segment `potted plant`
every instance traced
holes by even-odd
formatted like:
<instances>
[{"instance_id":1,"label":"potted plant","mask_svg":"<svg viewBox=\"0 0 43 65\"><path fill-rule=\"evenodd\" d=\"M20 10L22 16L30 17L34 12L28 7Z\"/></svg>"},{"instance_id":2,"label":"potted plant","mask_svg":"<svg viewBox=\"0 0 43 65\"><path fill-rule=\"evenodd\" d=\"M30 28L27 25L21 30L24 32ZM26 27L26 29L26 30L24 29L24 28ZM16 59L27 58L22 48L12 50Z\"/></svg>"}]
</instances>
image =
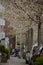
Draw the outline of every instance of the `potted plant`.
<instances>
[{"instance_id":1,"label":"potted plant","mask_svg":"<svg viewBox=\"0 0 43 65\"><path fill-rule=\"evenodd\" d=\"M5 48L5 52L7 55L7 59L11 58L10 57L10 48Z\"/></svg>"}]
</instances>

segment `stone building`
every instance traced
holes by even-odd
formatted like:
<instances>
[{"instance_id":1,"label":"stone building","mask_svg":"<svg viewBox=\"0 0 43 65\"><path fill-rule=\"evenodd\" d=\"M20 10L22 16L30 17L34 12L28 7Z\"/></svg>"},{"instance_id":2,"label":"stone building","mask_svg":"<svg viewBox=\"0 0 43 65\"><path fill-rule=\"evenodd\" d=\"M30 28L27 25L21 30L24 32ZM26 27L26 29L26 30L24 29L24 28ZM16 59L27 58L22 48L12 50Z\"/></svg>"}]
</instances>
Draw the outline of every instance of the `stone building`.
<instances>
[{"instance_id":1,"label":"stone building","mask_svg":"<svg viewBox=\"0 0 43 65\"><path fill-rule=\"evenodd\" d=\"M16 44L18 42L18 39L19 39L20 45L23 41L25 43L27 39L26 39L26 34L28 36L27 38L28 38L28 44L29 44L28 46L31 45L31 44L30 44L31 42L29 41L32 40L32 44L34 44L37 43L40 44L40 43L43 43L43 31L42 30L43 30L43 1L42 0L19 0L19 1L18 0L0 0L0 4L2 4L4 6L5 9L3 13L0 13L1 15L0 17L1 17L7 20L6 21L9 21L10 22L10 25L7 25L9 27L7 28L7 32L5 33L10 32L9 34L7 34L8 36L11 35L11 38L12 36L15 36L19 38L16 38L17 40L16 40ZM31 35L30 29L32 28L33 29L33 31ZM22 39L22 42L21 42L21 39ZM42 23L40 24L40 22ZM27 31L29 32L27 33ZM8 23L6 22L6 23ZM29 39L31 39L29 40ZM32 39L33 38L33 39Z\"/></svg>"}]
</instances>

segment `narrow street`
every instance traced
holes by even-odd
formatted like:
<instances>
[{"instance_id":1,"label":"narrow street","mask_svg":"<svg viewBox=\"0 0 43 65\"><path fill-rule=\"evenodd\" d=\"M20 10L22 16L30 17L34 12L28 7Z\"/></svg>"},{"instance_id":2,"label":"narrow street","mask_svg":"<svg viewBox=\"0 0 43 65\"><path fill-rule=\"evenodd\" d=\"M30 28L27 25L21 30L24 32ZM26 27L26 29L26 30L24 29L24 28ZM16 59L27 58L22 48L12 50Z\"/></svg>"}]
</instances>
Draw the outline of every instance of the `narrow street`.
<instances>
[{"instance_id":1,"label":"narrow street","mask_svg":"<svg viewBox=\"0 0 43 65\"><path fill-rule=\"evenodd\" d=\"M43 65L43 0L0 0L0 65ZM9 58L10 56L10 60ZM25 57L25 61L24 59ZM23 58L20 58L21 57Z\"/></svg>"},{"instance_id":2,"label":"narrow street","mask_svg":"<svg viewBox=\"0 0 43 65\"><path fill-rule=\"evenodd\" d=\"M7 63L1 63L1 65L26 65L25 60L17 58L18 57L11 57L10 60L9 59Z\"/></svg>"}]
</instances>

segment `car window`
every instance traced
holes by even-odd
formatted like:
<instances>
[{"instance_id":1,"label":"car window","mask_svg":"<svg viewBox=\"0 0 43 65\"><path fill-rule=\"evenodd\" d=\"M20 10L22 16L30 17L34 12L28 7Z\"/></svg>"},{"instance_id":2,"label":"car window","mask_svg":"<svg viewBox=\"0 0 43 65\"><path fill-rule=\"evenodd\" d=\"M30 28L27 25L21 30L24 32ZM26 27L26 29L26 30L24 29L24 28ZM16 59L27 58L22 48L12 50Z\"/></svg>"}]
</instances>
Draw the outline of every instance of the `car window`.
<instances>
[{"instance_id":1,"label":"car window","mask_svg":"<svg viewBox=\"0 0 43 65\"><path fill-rule=\"evenodd\" d=\"M39 50L38 46L35 46L33 49L33 55L34 53L37 54L38 52L38 48Z\"/></svg>"},{"instance_id":2,"label":"car window","mask_svg":"<svg viewBox=\"0 0 43 65\"><path fill-rule=\"evenodd\" d=\"M30 53L30 51L27 51L27 53Z\"/></svg>"},{"instance_id":3,"label":"car window","mask_svg":"<svg viewBox=\"0 0 43 65\"><path fill-rule=\"evenodd\" d=\"M43 47L40 51L41 54L43 54Z\"/></svg>"}]
</instances>

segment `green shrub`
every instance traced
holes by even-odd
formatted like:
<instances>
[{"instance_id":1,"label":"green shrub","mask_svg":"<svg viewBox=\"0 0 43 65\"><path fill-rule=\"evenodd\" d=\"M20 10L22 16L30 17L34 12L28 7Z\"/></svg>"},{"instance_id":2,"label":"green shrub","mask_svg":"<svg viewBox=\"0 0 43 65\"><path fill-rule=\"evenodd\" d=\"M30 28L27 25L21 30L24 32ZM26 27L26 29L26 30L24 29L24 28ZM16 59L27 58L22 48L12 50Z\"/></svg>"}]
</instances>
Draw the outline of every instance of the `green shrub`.
<instances>
[{"instance_id":1,"label":"green shrub","mask_svg":"<svg viewBox=\"0 0 43 65\"><path fill-rule=\"evenodd\" d=\"M34 55L33 55L31 59L31 61L35 62L35 61L37 57Z\"/></svg>"},{"instance_id":2,"label":"green shrub","mask_svg":"<svg viewBox=\"0 0 43 65\"><path fill-rule=\"evenodd\" d=\"M7 59L9 59L10 55L10 48L5 48L5 52L7 55Z\"/></svg>"},{"instance_id":3,"label":"green shrub","mask_svg":"<svg viewBox=\"0 0 43 65\"><path fill-rule=\"evenodd\" d=\"M0 45L0 51L1 53L5 51L5 49L4 45Z\"/></svg>"},{"instance_id":4,"label":"green shrub","mask_svg":"<svg viewBox=\"0 0 43 65\"><path fill-rule=\"evenodd\" d=\"M9 54L8 53L10 52L10 48L5 48L5 53Z\"/></svg>"},{"instance_id":5,"label":"green shrub","mask_svg":"<svg viewBox=\"0 0 43 65\"><path fill-rule=\"evenodd\" d=\"M36 60L34 64L37 65L43 65L43 57L39 57L37 58L36 59Z\"/></svg>"}]
</instances>

